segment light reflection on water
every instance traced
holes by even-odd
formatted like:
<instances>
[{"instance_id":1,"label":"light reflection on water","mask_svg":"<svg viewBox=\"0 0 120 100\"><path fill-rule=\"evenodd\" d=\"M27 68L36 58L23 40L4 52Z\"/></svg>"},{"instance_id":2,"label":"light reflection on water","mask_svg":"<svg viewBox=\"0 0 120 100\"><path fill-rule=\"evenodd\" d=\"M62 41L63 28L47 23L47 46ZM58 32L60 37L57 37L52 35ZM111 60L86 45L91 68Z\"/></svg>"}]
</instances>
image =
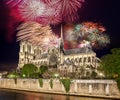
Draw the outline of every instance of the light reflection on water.
<instances>
[{"instance_id":1,"label":"light reflection on water","mask_svg":"<svg viewBox=\"0 0 120 100\"><path fill-rule=\"evenodd\" d=\"M20 92L16 91L12 91L8 90L10 91L0 90L0 100L113 100L111 99L94 98L84 97L73 96L59 95L48 94L36 93L32 92L28 92L18 91Z\"/></svg>"}]
</instances>

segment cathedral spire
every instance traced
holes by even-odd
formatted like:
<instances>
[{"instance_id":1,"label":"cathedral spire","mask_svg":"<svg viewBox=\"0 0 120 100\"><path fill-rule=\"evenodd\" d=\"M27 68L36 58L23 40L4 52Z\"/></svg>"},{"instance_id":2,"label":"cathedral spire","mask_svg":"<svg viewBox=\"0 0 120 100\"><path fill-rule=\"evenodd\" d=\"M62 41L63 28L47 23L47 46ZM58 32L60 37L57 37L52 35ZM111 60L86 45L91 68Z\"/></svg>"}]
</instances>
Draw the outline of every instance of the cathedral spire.
<instances>
[{"instance_id":1,"label":"cathedral spire","mask_svg":"<svg viewBox=\"0 0 120 100\"><path fill-rule=\"evenodd\" d=\"M61 27L60 40L60 50L63 50L64 49L64 45L63 32L63 28L61 23Z\"/></svg>"},{"instance_id":2,"label":"cathedral spire","mask_svg":"<svg viewBox=\"0 0 120 100\"><path fill-rule=\"evenodd\" d=\"M63 43L63 32L62 23L61 25L61 34L60 36L61 40L62 45Z\"/></svg>"}]
</instances>

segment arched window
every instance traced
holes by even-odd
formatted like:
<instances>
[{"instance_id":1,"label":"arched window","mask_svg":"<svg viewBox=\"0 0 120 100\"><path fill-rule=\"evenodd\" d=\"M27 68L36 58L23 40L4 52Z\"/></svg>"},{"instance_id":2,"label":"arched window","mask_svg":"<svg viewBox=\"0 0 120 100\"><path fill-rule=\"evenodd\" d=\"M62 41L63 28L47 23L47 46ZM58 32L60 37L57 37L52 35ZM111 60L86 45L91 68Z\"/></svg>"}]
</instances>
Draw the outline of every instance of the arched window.
<instances>
[{"instance_id":1,"label":"arched window","mask_svg":"<svg viewBox=\"0 0 120 100\"><path fill-rule=\"evenodd\" d=\"M77 58L75 58L75 62L77 62Z\"/></svg>"},{"instance_id":2,"label":"arched window","mask_svg":"<svg viewBox=\"0 0 120 100\"><path fill-rule=\"evenodd\" d=\"M86 58L85 56L83 62L85 63L86 62Z\"/></svg>"},{"instance_id":3,"label":"arched window","mask_svg":"<svg viewBox=\"0 0 120 100\"><path fill-rule=\"evenodd\" d=\"M39 53L41 54L42 53L40 49Z\"/></svg>"},{"instance_id":4,"label":"arched window","mask_svg":"<svg viewBox=\"0 0 120 100\"><path fill-rule=\"evenodd\" d=\"M77 72L78 70L76 67L75 71Z\"/></svg>"},{"instance_id":5,"label":"arched window","mask_svg":"<svg viewBox=\"0 0 120 100\"><path fill-rule=\"evenodd\" d=\"M41 54L40 53L38 48L37 51L37 55Z\"/></svg>"},{"instance_id":6,"label":"arched window","mask_svg":"<svg viewBox=\"0 0 120 100\"><path fill-rule=\"evenodd\" d=\"M91 58L89 56L88 58L88 62L91 62Z\"/></svg>"},{"instance_id":7,"label":"arched window","mask_svg":"<svg viewBox=\"0 0 120 100\"><path fill-rule=\"evenodd\" d=\"M27 45L28 52L31 52L31 46L29 45Z\"/></svg>"},{"instance_id":8,"label":"arched window","mask_svg":"<svg viewBox=\"0 0 120 100\"><path fill-rule=\"evenodd\" d=\"M82 62L82 58L79 58L79 62Z\"/></svg>"},{"instance_id":9,"label":"arched window","mask_svg":"<svg viewBox=\"0 0 120 100\"><path fill-rule=\"evenodd\" d=\"M95 60L93 56L92 58L92 62L95 62Z\"/></svg>"},{"instance_id":10,"label":"arched window","mask_svg":"<svg viewBox=\"0 0 120 100\"><path fill-rule=\"evenodd\" d=\"M23 45L23 53L25 50L25 45Z\"/></svg>"},{"instance_id":11,"label":"arched window","mask_svg":"<svg viewBox=\"0 0 120 100\"><path fill-rule=\"evenodd\" d=\"M37 54L37 50L35 48L34 50L34 54Z\"/></svg>"}]
</instances>

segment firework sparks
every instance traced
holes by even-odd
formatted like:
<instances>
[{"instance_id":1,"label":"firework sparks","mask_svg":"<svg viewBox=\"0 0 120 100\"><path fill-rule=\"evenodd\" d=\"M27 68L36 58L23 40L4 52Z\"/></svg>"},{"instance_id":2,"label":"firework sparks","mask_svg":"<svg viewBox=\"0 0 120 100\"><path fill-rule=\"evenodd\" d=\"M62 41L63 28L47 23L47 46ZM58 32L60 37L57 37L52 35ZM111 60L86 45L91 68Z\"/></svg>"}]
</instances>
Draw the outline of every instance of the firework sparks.
<instances>
[{"instance_id":1,"label":"firework sparks","mask_svg":"<svg viewBox=\"0 0 120 100\"><path fill-rule=\"evenodd\" d=\"M62 5L59 4L59 0L50 0L50 2L46 4L47 6L46 5L45 15L48 16L58 14L56 15L60 14L61 16L61 13ZM44 1L45 0L43 0L43 1Z\"/></svg>"},{"instance_id":2,"label":"firework sparks","mask_svg":"<svg viewBox=\"0 0 120 100\"><path fill-rule=\"evenodd\" d=\"M60 23L62 20L61 16L57 15L52 16L54 15L51 16L50 14L49 16L41 17L40 16L37 20L37 22L44 24L42 25L47 25L51 24L54 25Z\"/></svg>"},{"instance_id":3,"label":"firework sparks","mask_svg":"<svg viewBox=\"0 0 120 100\"><path fill-rule=\"evenodd\" d=\"M61 39L57 38L59 37L54 34L49 33L51 34L46 34L37 36L33 36L33 37L28 39L28 41L35 45L38 45L44 49L45 51L52 47L56 47L56 49L59 45L59 40Z\"/></svg>"},{"instance_id":4,"label":"firework sparks","mask_svg":"<svg viewBox=\"0 0 120 100\"><path fill-rule=\"evenodd\" d=\"M80 7L81 9L82 3L85 1L83 0L60 0L60 2L62 6L61 13L62 13L63 21L66 22L74 22L79 19L78 13L77 12Z\"/></svg>"},{"instance_id":5,"label":"firework sparks","mask_svg":"<svg viewBox=\"0 0 120 100\"><path fill-rule=\"evenodd\" d=\"M98 38L98 42L99 46L103 46L103 47L110 43L110 41L109 37L105 34L101 34Z\"/></svg>"},{"instance_id":6,"label":"firework sparks","mask_svg":"<svg viewBox=\"0 0 120 100\"><path fill-rule=\"evenodd\" d=\"M110 43L110 39L109 38L105 33L105 28L99 24L97 23L89 22L85 22L81 24L74 25L74 28L73 25L71 27L67 28L65 26L65 30L67 31L64 32L65 36L64 35L65 43L67 43L69 46L70 44L68 43L71 43L76 42L77 44L77 47L80 48L84 48L88 47L87 48L97 47L101 48L99 47L104 47L108 44ZM75 43L73 45L76 45Z\"/></svg>"},{"instance_id":7,"label":"firework sparks","mask_svg":"<svg viewBox=\"0 0 120 100\"><path fill-rule=\"evenodd\" d=\"M58 47L59 45L59 40L58 36L57 36L54 34L53 33L50 27L51 26L44 26L38 23L34 22L27 22L22 24L17 28L18 32L17 35L17 39L18 41L25 40L26 40L32 43L32 44L39 45L45 50L47 50L49 48L55 46L53 47Z\"/></svg>"},{"instance_id":8,"label":"firework sparks","mask_svg":"<svg viewBox=\"0 0 120 100\"><path fill-rule=\"evenodd\" d=\"M69 24L65 26L64 29L64 39L68 41L75 41L76 39L76 35L74 33L74 26L75 25Z\"/></svg>"},{"instance_id":9,"label":"firework sparks","mask_svg":"<svg viewBox=\"0 0 120 100\"><path fill-rule=\"evenodd\" d=\"M74 14L67 15L63 17L63 21L66 22L70 23L75 22L79 19L79 15L76 13L72 13Z\"/></svg>"},{"instance_id":10,"label":"firework sparks","mask_svg":"<svg viewBox=\"0 0 120 100\"><path fill-rule=\"evenodd\" d=\"M19 6L19 11L22 16L27 20L37 21L38 22L45 25L52 24L56 24L61 22L62 20L62 16L60 15L61 9L61 5L59 5L57 1L52 0L49 4L47 4L41 0L33 0L35 1L31 0L26 1L22 2Z\"/></svg>"},{"instance_id":11,"label":"firework sparks","mask_svg":"<svg viewBox=\"0 0 120 100\"><path fill-rule=\"evenodd\" d=\"M82 23L84 27L84 30L85 28L86 32L92 33L95 32L93 33L100 31L100 32L104 32L105 30L105 28L99 24L97 23L89 22L85 22L83 23Z\"/></svg>"},{"instance_id":12,"label":"firework sparks","mask_svg":"<svg viewBox=\"0 0 120 100\"><path fill-rule=\"evenodd\" d=\"M51 24L53 25L61 23L62 21L65 22L73 22L79 19L77 12L80 7L81 9L81 6L84 1L85 0L9 0L11 1L6 1L6 3L8 6L12 6L15 7L16 5L18 10L17 15L20 14L23 19L29 21L35 21L45 25ZM14 9L13 7L12 9Z\"/></svg>"},{"instance_id":13,"label":"firework sparks","mask_svg":"<svg viewBox=\"0 0 120 100\"><path fill-rule=\"evenodd\" d=\"M28 20L37 20L35 19L39 16L42 16L43 15L46 8L46 5L40 0L24 0L19 6L19 11L20 13L23 17L24 18Z\"/></svg>"},{"instance_id":14,"label":"firework sparks","mask_svg":"<svg viewBox=\"0 0 120 100\"><path fill-rule=\"evenodd\" d=\"M89 41L84 40L80 42L77 47L80 48L90 47L91 49L90 41Z\"/></svg>"},{"instance_id":15,"label":"firework sparks","mask_svg":"<svg viewBox=\"0 0 120 100\"><path fill-rule=\"evenodd\" d=\"M99 36L99 34L89 34L87 38L89 41L93 42L98 40Z\"/></svg>"},{"instance_id":16,"label":"firework sparks","mask_svg":"<svg viewBox=\"0 0 120 100\"><path fill-rule=\"evenodd\" d=\"M6 0L6 4L10 7L12 8L20 4L23 0Z\"/></svg>"},{"instance_id":17,"label":"firework sparks","mask_svg":"<svg viewBox=\"0 0 120 100\"><path fill-rule=\"evenodd\" d=\"M83 0L60 0L60 2L62 6L62 14L65 15L69 15L74 14L72 13L79 11L77 10L81 7L81 3L85 1Z\"/></svg>"},{"instance_id":18,"label":"firework sparks","mask_svg":"<svg viewBox=\"0 0 120 100\"><path fill-rule=\"evenodd\" d=\"M27 22L22 24L16 29L19 30L18 35L17 33L18 41L21 40L32 37L33 36L35 35L33 34L41 34L42 32L41 27L43 26L35 22ZM41 31L40 32L40 30L41 30Z\"/></svg>"}]
</instances>

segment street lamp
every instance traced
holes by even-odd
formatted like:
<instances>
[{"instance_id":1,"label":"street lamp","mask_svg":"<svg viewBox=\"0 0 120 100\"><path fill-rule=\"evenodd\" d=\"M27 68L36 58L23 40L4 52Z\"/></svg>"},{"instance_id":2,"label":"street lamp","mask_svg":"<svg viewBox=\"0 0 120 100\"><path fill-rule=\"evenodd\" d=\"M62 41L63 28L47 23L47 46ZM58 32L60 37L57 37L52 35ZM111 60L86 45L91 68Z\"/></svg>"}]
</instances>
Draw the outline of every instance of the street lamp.
<instances>
[{"instance_id":1,"label":"street lamp","mask_svg":"<svg viewBox=\"0 0 120 100\"><path fill-rule=\"evenodd\" d=\"M103 75L104 77L103 73L101 73L99 74L101 79L102 79Z\"/></svg>"},{"instance_id":2,"label":"street lamp","mask_svg":"<svg viewBox=\"0 0 120 100\"><path fill-rule=\"evenodd\" d=\"M54 76L56 78L60 77L59 76L59 74L55 73Z\"/></svg>"}]
</instances>

